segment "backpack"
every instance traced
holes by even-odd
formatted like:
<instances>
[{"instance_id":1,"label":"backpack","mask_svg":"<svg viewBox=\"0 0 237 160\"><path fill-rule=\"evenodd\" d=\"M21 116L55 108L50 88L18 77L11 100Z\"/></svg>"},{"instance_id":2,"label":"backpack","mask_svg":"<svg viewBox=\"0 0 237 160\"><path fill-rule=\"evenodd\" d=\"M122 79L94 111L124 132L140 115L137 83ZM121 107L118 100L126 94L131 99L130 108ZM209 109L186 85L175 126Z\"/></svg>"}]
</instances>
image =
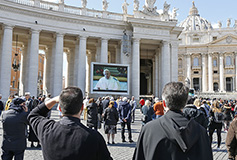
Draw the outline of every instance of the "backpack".
<instances>
[{"instance_id":1,"label":"backpack","mask_svg":"<svg viewBox=\"0 0 237 160\"><path fill-rule=\"evenodd\" d=\"M222 123L222 122L224 118L224 114L221 112L214 112L214 121L217 123Z\"/></svg>"}]
</instances>

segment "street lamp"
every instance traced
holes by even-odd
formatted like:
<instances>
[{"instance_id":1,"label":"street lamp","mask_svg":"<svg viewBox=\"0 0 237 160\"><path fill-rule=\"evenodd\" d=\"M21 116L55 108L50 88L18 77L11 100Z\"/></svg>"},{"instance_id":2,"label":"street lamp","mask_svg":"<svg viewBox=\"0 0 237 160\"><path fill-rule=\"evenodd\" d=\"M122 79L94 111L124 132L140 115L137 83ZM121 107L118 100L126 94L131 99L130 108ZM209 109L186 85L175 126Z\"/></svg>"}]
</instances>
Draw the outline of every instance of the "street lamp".
<instances>
[{"instance_id":1,"label":"street lamp","mask_svg":"<svg viewBox=\"0 0 237 160\"><path fill-rule=\"evenodd\" d=\"M16 79L15 83L17 86L17 94L20 94L18 93L19 91L18 78L18 74L17 73L20 67L19 57L18 54L19 56L18 50L17 46L18 48L18 35L16 35L16 48L15 53L13 59L12 65L12 69L14 70Z\"/></svg>"},{"instance_id":2,"label":"street lamp","mask_svg":"<svg viewBox=\"0 0 237 160\"><path fill-rule=\"evenodd\" d=\"M16 35L16 45L15 56L13 58L12 67L15 72L17 72L19 70L20 66L20 64L18 54L19 54L18 51L17 47L18 43L18 35Z\"/></svg>"}]
</instances>

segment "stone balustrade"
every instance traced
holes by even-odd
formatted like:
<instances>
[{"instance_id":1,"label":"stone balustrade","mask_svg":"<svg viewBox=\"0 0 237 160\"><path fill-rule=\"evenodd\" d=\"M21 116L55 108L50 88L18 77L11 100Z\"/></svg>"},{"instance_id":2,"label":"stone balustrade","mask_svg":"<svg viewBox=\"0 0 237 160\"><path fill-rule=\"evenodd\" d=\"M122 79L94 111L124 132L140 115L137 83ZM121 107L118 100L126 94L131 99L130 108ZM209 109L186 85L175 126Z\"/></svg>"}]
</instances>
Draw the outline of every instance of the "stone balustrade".
<instances>
[{"instance_id":1,"label":"stone balustrade","mask_svg":"<svg viewBox=\"0 0 237 160\"><path fill-rule=\"evenodd\" d=\"M20 4L29 6L33 6L49 10L60 11L72 14L83 15L100 18L114 19L117 20L124 20L124 15L122 14L105 11L94 10L94 9L83 8L71 6L64 4L50 2L39 0L2 0L4 1L8 1ZM125 15L131 17L133 17L130 15ZM60 6L61 4L61 8Z\"/></svg>"}]
</instances>

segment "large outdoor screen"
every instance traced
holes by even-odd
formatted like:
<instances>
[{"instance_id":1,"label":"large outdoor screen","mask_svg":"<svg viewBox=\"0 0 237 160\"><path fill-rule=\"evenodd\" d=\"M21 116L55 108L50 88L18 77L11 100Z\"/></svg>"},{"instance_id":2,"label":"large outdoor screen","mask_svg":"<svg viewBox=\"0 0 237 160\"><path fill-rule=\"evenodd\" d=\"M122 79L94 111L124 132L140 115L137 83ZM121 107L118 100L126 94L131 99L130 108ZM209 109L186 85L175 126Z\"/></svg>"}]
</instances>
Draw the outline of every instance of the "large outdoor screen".
<instances>
[{"instance_id":1,"label":"large outdoor screen","mask_svg":"<svg viewBox=\"0 0 237 160\"><path fill-rule=\"evenodd\" d=\"M128 74L129 67L128 65L114 64L108 64L96 63L92 63L92 70L91 92L94 93L103 94L101 93L108 94L126 94L130 93L128 91Z\"/></svg>"}]
</instances>

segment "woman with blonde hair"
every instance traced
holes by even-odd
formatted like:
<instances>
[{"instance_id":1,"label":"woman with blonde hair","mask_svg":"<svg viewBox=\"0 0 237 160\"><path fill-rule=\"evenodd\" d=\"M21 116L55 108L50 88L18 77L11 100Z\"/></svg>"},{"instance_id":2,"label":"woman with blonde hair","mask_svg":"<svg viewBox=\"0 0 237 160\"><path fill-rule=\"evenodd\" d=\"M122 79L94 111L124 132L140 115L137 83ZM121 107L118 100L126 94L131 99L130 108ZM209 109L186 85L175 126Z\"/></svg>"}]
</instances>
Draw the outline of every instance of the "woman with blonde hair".
<instances>
[{"instance_id":1,"label":"woman with blonde hair","mask_svg":"<svg viewBox=\"0 0 237 160\"><path fill-rule=\"evenodd\" d=\"M222 111L220 104L216 99L212 104L211 108L209 112L210 117L209 134L209 136L211 144L212 144L212 137L215 130L216 130L217 136L218 145L217 146L217 150L220 150L221 139L221 135L222 123L224 117Z\"/></svg>"},{"instance_id":2,"label":"woman with blonde hair","mask_svg":"<svg viewBox=\"0 0 237 160\"><path fill-rule=\"evenodd\" d=\"M107 144L110 144L110 134L112 138L112 144L115 144L114 140L115 136L116 132L117 134L117 130L116 126L119 119L118 112L116 108L114 106L114 101L111 101L110 100L109 105L105 110L103 116L105 124L104 129L106 135L107 133Z\"/></svg>"},{"instance_id":3,"label":"woman with blonde hair","mask_svg":"<svg viewBox=\"0 0 237 160\"><path fill-rule=\"evenodd\" d=\"M209 114L205 111L204 107L201 106L201 100L199 99L195 99L194 103L192 104L196 106L196 108L200 110L204 113L205 117L209 117L208 116L207 114Z\"/></svg>"}]
</instances>

